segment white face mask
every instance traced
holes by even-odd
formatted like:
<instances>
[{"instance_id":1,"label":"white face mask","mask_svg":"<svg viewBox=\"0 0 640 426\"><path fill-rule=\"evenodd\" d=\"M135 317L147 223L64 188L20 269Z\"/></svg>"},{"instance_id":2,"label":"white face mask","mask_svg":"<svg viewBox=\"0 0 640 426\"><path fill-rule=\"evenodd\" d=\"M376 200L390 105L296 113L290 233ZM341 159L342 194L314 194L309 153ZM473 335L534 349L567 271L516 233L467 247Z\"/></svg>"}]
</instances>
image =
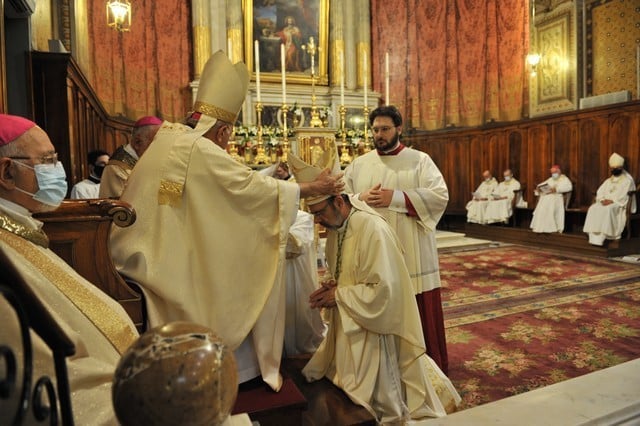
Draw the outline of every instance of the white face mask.
<instances>
[{"instance_id":1,"label":"white face mask","mask_svg":"<svg viewBox=\"0 0 640 426\"><path fill-rule=\"evenodd\" d=\"M553 179L557 179L559 177L559 173L552 173L552 175L551 175Z\"/></svg>"},{"instance_id":2,"label":"white face mask","mask_svg":"<svg viewBox=\"0 0 640 426\"><path fill-rule=\"evenodd\" d=\"M510 176L504 176L504 180L506 181L510 181L512 177Z\"/></svg>"}]
</instances>

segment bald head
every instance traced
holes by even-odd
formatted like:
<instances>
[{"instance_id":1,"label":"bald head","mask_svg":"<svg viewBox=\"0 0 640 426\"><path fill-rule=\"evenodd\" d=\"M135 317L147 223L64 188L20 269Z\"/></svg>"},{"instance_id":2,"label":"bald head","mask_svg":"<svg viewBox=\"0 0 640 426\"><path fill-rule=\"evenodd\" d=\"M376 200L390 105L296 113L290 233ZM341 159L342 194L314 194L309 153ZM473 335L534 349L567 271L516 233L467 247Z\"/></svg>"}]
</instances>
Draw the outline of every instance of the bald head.
<instances>
[{"instance_id":1,"label":"bald head","mask_svg":"<svg viewBox=\"0 0 640 426\"><path fill-rule=\"evenodd\" d=\"M482 174L482 177L484 181L489 181L492 177L492 175L490 171L488 170L484 170Z\"/></svg>"},{"instance_id":2,"label":"bald head","mask_svg":"<svg viewBox=\"0 0 640 426\"><path fill-rule=\"evenodd\" d=\"M149 124L133 128L131 146L140 158L152 142L156 134L160 128L162 124Z\"/></svg>"}]
</instances>

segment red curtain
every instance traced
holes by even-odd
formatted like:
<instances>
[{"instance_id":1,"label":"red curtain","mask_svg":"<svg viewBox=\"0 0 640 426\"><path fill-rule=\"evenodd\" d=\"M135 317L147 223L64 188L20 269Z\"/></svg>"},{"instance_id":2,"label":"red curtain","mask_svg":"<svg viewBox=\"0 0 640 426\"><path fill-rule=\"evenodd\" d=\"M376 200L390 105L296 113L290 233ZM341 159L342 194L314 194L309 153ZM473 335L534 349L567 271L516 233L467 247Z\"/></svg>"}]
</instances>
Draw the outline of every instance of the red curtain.
<instances>
[{"instance_id":1,"label":"red curtain","mask_svg":"<svg viewBox=\"0 0 640 426\"><path fill-rule=\"evenodd\" d=\"M514 121L525 116L528 98L526 80L525 57L528 51L529 33L528 0L371 0L373 69L373 88L384 94L384 53L388 51L390 56L390 83L391 103L399 107L410 127L429 130L453 126L477 126L490 121Z\"/></svg>"},{"instance_id":2,"label":"red curtain","mask_svg":"<svg viewBox=\"0 0 640 426\"><path fill-rule=\"evenodd\" d=\"M89 32L91 59L90 80L98 96L110 114L125 116L133 120L145 115L155 115L170 121L179 121L192 106L189 84L191 77L191 21L188 3L182 0L165 0L161 2L150 0L138 0L132 3L132 23L130 32L120 33L106 26L105 1L88 1Z\"/></svg>"}]
</instances>

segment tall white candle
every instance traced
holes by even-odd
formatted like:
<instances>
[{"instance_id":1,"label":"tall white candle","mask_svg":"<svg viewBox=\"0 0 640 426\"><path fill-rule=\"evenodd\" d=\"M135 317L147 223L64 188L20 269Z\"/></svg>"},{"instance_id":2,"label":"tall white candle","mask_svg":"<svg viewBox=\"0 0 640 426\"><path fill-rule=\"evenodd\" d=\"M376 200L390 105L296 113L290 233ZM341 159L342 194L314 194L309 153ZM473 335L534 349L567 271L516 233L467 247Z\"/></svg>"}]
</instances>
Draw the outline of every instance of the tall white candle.
<instances>
[{"instance_id":1,"label":"tall white candle","mask_svg":"<svg viewBox=\"0 0 640 426\"><path fill-rule=\"evenodd\" d=\"M345 105L344 98L344 61L345 63L344 54L344 50L341 51L340 60L340 65L339 63L340 71L340 99L341 105Z\"/></svg>"},{"instance_id":2,"label":"tall white candle","mask_svg":"<svg viewBox=\"0 0 640 426\"><path fill-rule=\"evenodd\" d=\"M282 100L283 104L286 104L286 67L285 52L285 48L284 44L281 44L281 50L280 48L281 58L281 62L282 84Z\"/></svg>"},{"instance_id":3,"label":"tall white candle","mask_svg":"<svg viewBox=\"0 0 640 426\"><path fill-rule=\"evenodd\" d=\"M385 54L385 101L386 105L390 105L389 92L389 54L387 51Z\"/></svg>"},{"instance_id":4,"label":"tall white candle","mask_svg":"<svg viewBox=\"0 0 640 426\"><path fill-rule=\"evenodd\" d=\"M368 88L367 90L368 82L368 75L367 58L366 53L363 57L363 79L364 101L364 106L367 107L368 103Z\"/></svg>"},{"instance_id":5,"label":"tall white candle","mask_svg":"<svg viewBox=\"0 0 640 426\"><path fill-rule=\"evenodd\" d=\"M254 44L255 52L255 61L256 83L256 98L258 103L262 102L261 101L260 78L260 64L259 45L259 41L255 40Z\"/></svg>"},{"instance_id":6,"label":"tall white candle","mask_svg":"<svg viewBox=\"0 0 640 426\"><path fill-rule=\"evenodd\" d=\"M231 62L233 62L233 57L232 42L231 38L229 38L227 39L228 57Z\"/></svg>"}]
</instances>

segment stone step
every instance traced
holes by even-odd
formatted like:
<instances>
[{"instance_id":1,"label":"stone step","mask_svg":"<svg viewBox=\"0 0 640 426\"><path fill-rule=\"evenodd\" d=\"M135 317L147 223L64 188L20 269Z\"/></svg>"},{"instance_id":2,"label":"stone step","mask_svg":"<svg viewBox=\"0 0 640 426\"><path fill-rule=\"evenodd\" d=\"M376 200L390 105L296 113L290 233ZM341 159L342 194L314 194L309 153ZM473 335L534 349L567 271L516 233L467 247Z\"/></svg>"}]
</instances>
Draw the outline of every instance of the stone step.
<instances>
[{"instance_id":1,"label":"stone step","mask_svg":"<svg viewBox=\"0 0 640 426\"><path fill-rule=\"evenodd\" d=\"M451 232L447 231L437 231L436 232L436 242L439 254L451 251L455 251L463 249L474 249L488 247L493 243L489 240L466 237L464 233Z\"/></svg>"}]
</instances>

